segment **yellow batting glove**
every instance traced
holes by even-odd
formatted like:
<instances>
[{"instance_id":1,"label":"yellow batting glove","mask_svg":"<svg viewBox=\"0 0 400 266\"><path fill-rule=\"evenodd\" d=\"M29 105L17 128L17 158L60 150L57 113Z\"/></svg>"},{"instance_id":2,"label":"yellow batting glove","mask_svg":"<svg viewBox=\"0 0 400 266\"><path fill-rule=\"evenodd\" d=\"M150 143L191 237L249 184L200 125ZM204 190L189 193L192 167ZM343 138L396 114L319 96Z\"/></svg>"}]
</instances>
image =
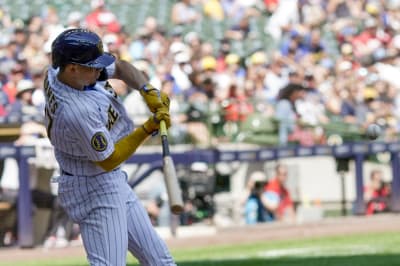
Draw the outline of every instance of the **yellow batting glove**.
<instances>
[{"instance_id":1,"label":"yellow batting glove","mask_svg":"<svg viewBox=\"0 0 400 266\"><path fill-rule=\"evenodd\" d=\"M141 95L144 99L149 109L152 113L156 113L156 112L159 108L166 107L168 111L169 107L169 99L167 95L163 92L155 88L150 84L145 84L145 85L141 87L139 91Z\"/></svg>"},{"instance_id":2,"label":"yellow batting glove","mask_svg":"<svg viewBox=\"0 0 400 266\"><path fill-rule=\"evenodd\" d=\"M168 110L166 107L162 107L158 109L157 109L153 116L150 117L142 126L143 130L148 134L155 135L157 134L160 127L160 121L164 119L167 128L169 128L171 125L170 115Z\"/></svg>"}]
</instances>

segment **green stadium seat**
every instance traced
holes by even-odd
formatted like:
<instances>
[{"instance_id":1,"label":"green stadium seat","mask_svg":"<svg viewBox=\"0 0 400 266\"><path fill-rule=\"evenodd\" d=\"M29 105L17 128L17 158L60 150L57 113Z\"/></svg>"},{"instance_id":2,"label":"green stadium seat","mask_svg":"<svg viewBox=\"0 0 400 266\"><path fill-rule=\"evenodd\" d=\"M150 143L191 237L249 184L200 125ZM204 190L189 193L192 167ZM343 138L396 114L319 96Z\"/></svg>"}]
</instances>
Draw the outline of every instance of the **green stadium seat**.
<instances>
[{"instance_id":1,"label":"green stadium seat","mask_svg":"<svg viewBox=\"0 0 400 266\"><path fill-rule=\"evenodd\" d=\"M330 119L330 123L321 125L324 130L325 134L328 138L333 135L337 135L341 137L343 141L350 141L365 140L365 134L363 130L357 125L353 123L348 123L344 121L341 117L335 116L331 116Z\"/></svg>"},{"instance_id":2,"label":"green stadium seat","mask_svg":"<svg viewBox=\"0 0 400 266\"><path fill-rule=\"evenodd\" d=\"M260 114L251 114L245 121L241 123L240 128L240 132L236 137L235 141L240 142L256 144L269 146L273 146L279 144L278 131L278 121L273 117Z\"/></svg>"}]
</instances>

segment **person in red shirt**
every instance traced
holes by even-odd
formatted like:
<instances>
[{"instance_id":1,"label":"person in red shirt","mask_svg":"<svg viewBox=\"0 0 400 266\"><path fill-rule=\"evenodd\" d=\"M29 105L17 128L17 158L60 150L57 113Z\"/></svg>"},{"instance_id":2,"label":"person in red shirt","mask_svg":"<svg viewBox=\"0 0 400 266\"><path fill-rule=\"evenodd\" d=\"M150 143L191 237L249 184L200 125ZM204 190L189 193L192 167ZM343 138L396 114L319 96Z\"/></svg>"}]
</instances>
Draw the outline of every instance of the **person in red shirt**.
<instances>
[{"instance_id":1,"label":"person in red shirt","mask_svg":"<svg viewBox=\"0 0 400 266\"><path fill-rule=\"evenodd\" d=\"M295 217L295 213L294 204L291 197L290 193L286 186L286 184L288 173L287 166L283 164L278 163L275 168L275 177L268 181L264 188L264 192L261 200L271 220L286 221L292 221Z\"/></svg>"},{"instance_id":2,"label":"person in red shirt","mask_svg":"<svg viewBox=\"0 0 400 266\"><path fill-rule=\"evenodd\" d=\"M274 13L279 5L279 0L264 0L264 4L267 11L267 12L271 14Z\"/></svg>"},{"instance_id":3,"label":"person in red shirt","mask_svg":"<svg viewBox=\"0 0 400 266\"><path fill-rule=\"evenodd\" d=\"M370 176L370 181L369 185L365 187L364 191L364 195L366 204L366 215L372 215L372 214L384 212L388 210L388 203L390 195L390 189L383 181L383 174L381 170L376 169L371 171Z\"/></svg>"},{"instance_id":4,"label":"person in red shirt","mask_svg":"<svg viewBox=\"0 0 400 266\"><path fill-rule=\"evenodd\" d=\"M229 87L228 97L224 105L225 117L225 121L234 122L241 122L245 121L248 116L254 112L253 103L246 97L245 92L243 88L239 88L237 84L232 83Z\"/></svg>"},{"instance_id":5,"label":"person in red shirt","mask_svg":"<svg viewBox=\"0 0 400 266\"><path fill-rule=\"evenodd\" d=\"M17 92L18 92L17 88L17 84L20 80L24 79L25 74L23 66L20 64L15 64L11 70L9 75L9 79L7 83L5 83L2 89L7 96L8 98L9 104L13 104L16 100Z\"/></svg>"},{"instance_id":6,"label":"person in red shirt","mask_svg":"<svg viewBox=\"0 0 400 266\"><path fill-rule=\"evenodd\" d=\"M106 31L103 33L119 33L121 30L121 24L117 19L116 15L106 8L104 0L92 0L91 3L92 11L87 15L85 19L86 27L91 30L96 32L99 30L103 29Z\"/></svg>"}]
</instances>

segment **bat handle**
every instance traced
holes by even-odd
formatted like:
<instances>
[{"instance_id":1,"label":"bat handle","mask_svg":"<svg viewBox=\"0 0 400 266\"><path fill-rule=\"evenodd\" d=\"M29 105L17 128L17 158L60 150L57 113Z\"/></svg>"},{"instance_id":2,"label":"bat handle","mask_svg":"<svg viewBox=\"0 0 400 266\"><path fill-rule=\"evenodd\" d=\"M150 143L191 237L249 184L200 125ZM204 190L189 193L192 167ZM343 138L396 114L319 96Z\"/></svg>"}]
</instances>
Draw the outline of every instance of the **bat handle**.
<instances>
[{"instance_id":1,"label":"bat handle","mask_svg":"<svg viewBox=\"0 0 400 266\"><path fill-rule=\"evenodd\" d=\"M167 136L167 131L166 124L164 120L161 120L160 123L160 135L163 136Z\"/></svg>"},{"instance_id":2,"label":"bat handle","mask_svg":"<svg viewBox=\"0 0 400 266\"><path fill-rule=\"evenodd\" d=\"M162 145L163 157L170 155L169 146L167 136L167 131L166 124L164 120L161 120L160 123L160 134Z\"/></svg>"}]
</instances>

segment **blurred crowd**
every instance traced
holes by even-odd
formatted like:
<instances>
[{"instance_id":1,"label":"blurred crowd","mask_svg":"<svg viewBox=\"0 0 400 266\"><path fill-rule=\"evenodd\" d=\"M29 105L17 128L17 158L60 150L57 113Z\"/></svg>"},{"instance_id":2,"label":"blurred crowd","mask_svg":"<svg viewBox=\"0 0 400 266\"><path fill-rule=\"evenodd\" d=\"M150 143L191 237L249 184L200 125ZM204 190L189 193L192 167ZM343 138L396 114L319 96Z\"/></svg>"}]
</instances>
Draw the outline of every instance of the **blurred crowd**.
<instances>
[{"instance_id":1,"label":"blurred crowd","mask_svg":"<svg viewBox=\"0 0 400 266\"><path fill-rule=\"evenodd\" d=\"M71 27L87 27L102 36L106 50L118 57L129 61L148 75L153 85L168 93L172 99L171 108L173 123L171 134L178 143L192 143L207 145L223 141L234 141L242 123L251 115L256 113L278 122L279 144L284 145L293 142L308 145L327 142L326 126L334 122L355 125L361 133L369 123L375 122L385 129L384 140L396 140L399 131L400 83L397 77L400 72L400 0L361 0L357 1L329 0L188 0L174 1L170 10L169 25L161 25L155 17L146 17L140 27L131 29L121 23L103 0L92 0L90 12L73 11L61 21L56 8L50 6L26 20L14 17L3 10L0 14L1 27L0 50L0 117L4 123L34 121L40 124L43 119L43 108L44 98L42 84L44 71L50 60L49 55L52 41L63 29ZM114 80L113 85L118 94L123 98L134 121L139 125L147 115L147 110L140 97L135 91L128 93L126 85ZM237 52L231 45L254 37L251 20L258 17L266 17L261 34L268 37L274 49L263 47ZM229 21L220 40L208 40L189 27L198 20Z\"/></svg>"}]
</instances>

